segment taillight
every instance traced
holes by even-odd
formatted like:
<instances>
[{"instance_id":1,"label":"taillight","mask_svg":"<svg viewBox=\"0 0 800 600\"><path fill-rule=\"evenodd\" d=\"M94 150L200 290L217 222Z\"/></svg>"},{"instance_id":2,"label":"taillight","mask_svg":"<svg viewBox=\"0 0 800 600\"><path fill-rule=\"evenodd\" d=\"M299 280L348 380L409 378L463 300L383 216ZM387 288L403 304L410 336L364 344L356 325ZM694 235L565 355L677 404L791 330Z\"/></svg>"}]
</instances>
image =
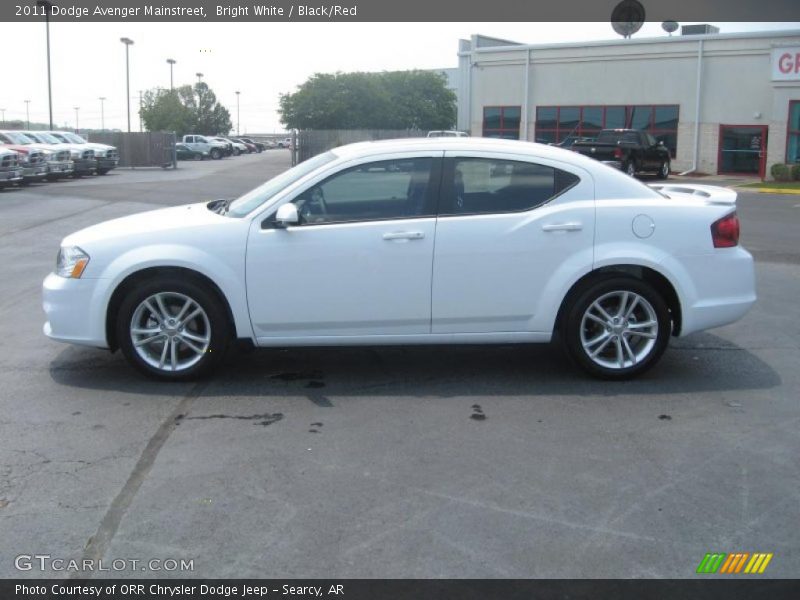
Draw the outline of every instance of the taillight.
<instances>
[{"instance_id":1,"label":"taillight","mask_svg":"<svg viewBox=\"0 0 800 600\"><path fill-rule=\"evenodd\" d=\"M736 212L732 212L711 224L711 232L714 248L721 248L734 247L738 245L740 232L740 224Z\"/></svg>"},{"instance_id":2,"label":"taillight","mask_svg":"<svg viewBox=\"0 0 800 600\"><path fill-rule=\"evenodd\" d=\"M614 149L614 157L620 159L623 157L623 152L621 148L618 147Z\"/></svg>"}]
</instances>

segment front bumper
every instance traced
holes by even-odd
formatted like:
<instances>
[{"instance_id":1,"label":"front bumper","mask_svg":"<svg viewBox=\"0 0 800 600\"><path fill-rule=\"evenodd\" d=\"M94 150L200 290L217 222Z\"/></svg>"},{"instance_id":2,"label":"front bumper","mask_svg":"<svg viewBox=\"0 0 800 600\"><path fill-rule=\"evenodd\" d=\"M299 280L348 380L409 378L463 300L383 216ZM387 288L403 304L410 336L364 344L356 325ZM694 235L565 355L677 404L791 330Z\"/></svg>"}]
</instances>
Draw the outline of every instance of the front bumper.
<instances>
[{"instance_id":1,"label":"front bumper","mask_svg":"<svg viewBox=\"0 0 800 600\"><path fill-rule=\"evenodd\" d=\"M96 168L96 161L93 159L73 159L73 163L74 173L81 174L85 174L94 172Z\"/></svg>"},{"instance_id":2,"label":"front bumper","mask_svg":"<svg viewBox=\"0 0 800 600\"><path fill-rule=\"evenodd\" d=\"M47 318L43 330L46 336L57 341L103 348L108 348L105 332L105 316L101 298L102 283L109 280L97 279L77 279L65 278L52 273L43 281L43 308Z\"/></svg>"},{"instance_id":3,"label":"front bumper","mask_svg":"<svg viewBox=\"0 0 800 600\"><path fill-rule=\"evenodd\" d=\"M6 185L21 182L23 179L22 168L14 168L9 170L0 170L0 185Z\"/></svg>"},{"instance_id":4,"label":"front bumper","mask_svg":"<svg viewBox=\"0 0 800 600\"><path fill-rule=\"evenodd\" d=\"M47 163L43 163L32 166L22 166L22 177L23 181L38 181L46 178L48 171Z\"/></svg>"},{"instance_id":5,"label":"front bumper","mask_svg":"<svg viewBox=\"0 0 800 600\"><path fill-rule=\"evenodd\" d=\"M119 160L118 158L114 158L98 157L96 160L96 168L99 169L108 170L116 168L118 166Z\"/></svg>"},{"instance_id":6,"label":"front bumper","mask_svg":"<svg viewBox=\"0 0 800 600\"><path fill-rule=\"evenodd\" d=\"M48 175L61 176L66 176L72 174L74 170L74 164L72 160L68 161L52 161L47 163L48 171Z\"/></svg>"}]
</instances>

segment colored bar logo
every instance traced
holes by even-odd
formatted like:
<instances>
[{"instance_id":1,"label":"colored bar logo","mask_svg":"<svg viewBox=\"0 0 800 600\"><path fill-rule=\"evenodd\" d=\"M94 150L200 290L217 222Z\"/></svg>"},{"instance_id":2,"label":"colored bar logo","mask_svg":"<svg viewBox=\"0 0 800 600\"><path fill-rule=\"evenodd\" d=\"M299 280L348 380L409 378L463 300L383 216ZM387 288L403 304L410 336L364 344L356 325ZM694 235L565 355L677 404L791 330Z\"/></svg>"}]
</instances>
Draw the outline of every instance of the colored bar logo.
<instances>
[{"instance_id":1,"label":"colored bar logo","mask_svg":"<svg viewBox=\"0 0 800 600\"><path fill-rule=\"evenodd\" d=\"M696 570L697 574L762 574L766 569L773 556L773 553L744 553L706 553Z\"/></svg>"}]
</instances>

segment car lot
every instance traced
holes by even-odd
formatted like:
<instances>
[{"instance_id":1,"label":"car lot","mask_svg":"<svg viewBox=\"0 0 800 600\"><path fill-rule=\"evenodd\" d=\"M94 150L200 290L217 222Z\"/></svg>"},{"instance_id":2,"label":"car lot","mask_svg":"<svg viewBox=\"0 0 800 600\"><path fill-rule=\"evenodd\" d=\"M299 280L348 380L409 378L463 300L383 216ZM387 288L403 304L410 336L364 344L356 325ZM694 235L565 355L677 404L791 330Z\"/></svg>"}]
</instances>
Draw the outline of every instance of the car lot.
<instances>
[{"instance_id":1,"label":"car lot","mask_svg":"<svg viewBox=\"0 0 800 600\"><path fill-rule=\"evenodd\" d=\"M2 413L0 423L1 576L64 576L61 572L16 571L14 556L39 553L69 559L192 559L198 577L691 577L705 552L774 552L766 577L794 577L800 565L795 524L799 520L800 388L797 299L800 295L800 196L739 195L743 242L756 256L760 300L748 316L734 325L673 341L661 363L640 380L605 384L584 377L553 347L346 348L266 350L235 356L217 377L200 383L166 384L141 379L117 353L55 345L41 334L40 281L52 268L60 239L69 232L103 220L163 206L235 196L289 166L286 152L270 152L228 160L182 163L177 172L117 170L104 177L7 190L0 195L0 310ZM186 573L127 570L123 575L178 576Z\"/></svg>"}]
</instances>

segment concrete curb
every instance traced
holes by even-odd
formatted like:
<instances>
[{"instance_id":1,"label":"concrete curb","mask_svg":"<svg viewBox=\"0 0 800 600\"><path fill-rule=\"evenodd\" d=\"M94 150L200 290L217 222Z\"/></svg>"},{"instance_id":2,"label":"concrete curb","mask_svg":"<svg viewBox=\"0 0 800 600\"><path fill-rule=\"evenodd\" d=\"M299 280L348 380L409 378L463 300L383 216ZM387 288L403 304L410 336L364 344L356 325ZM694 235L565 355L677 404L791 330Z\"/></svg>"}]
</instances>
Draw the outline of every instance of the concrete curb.
<instances>
[{"instance_id":1,"label":"concrete curb","mask_svg":"<svg viewBox=\"0 0 800 600\"><path fill-rule=\"evenodd\" d=\"M774 188L767 187L749 188L743 188L735 186L734 185L734 189L738 192L768 193L775 194L800 195L800 189Z\"/></svg>"}]
</instances>

